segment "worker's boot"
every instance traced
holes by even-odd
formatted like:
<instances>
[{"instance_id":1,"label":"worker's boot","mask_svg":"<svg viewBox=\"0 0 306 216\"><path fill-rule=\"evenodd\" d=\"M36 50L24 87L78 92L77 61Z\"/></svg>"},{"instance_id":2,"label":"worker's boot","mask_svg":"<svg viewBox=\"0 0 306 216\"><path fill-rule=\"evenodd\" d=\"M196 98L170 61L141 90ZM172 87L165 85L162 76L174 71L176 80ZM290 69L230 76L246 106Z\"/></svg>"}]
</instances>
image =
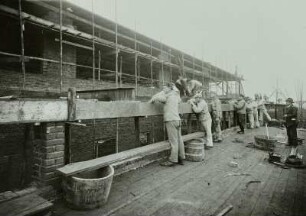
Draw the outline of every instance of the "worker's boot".
<instances>
[{"instance_id":1,"label":"worker's boot","mask_svg":"<svg viewBox=\"0 0 306 216\"><path fill-rule=\"evenodd\" d=\"M178 160L178 164L180 165L184 165L184 160L180 158Z\"/></svg>"}]
</instances>

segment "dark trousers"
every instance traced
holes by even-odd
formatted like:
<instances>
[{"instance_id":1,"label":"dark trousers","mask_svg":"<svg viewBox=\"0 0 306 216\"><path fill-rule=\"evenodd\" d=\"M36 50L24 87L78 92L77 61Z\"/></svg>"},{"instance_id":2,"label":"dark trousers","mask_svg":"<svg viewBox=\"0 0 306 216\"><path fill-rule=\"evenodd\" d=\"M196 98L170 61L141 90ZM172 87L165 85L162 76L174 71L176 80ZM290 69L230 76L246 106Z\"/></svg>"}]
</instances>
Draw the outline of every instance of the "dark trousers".
<instances>
[{"instance_id":1,"label":"dark trousers","mask_svg":"<svg viewBox=\"0 0 306 216\"><path fill-rule=\"evenodd\" d=\"M241 114L237 113L237 121L241 131L244 132L245 122L245 114Z\"/></svg>"},{"instance_id":2,"label":"dark trousers","mask_svg":"<svg viewBox=\"0 0 306 216\"><path fill-rule=\"evenodd\" d=\"M292 146L296 146L298 145L297 138L297 127L294 123L294 125L288 126L286 128L288 139L288 144Z\"/></svg>"}]
</instances>

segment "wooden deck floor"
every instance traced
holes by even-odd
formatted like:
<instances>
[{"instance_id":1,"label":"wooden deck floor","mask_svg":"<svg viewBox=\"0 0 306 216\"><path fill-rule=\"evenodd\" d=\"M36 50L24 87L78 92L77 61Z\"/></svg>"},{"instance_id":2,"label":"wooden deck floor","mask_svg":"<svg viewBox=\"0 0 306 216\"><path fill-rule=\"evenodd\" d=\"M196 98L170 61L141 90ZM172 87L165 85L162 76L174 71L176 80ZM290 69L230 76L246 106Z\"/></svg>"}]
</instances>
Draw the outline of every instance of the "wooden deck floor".
<instances>
[{"instance_id":1,"label":"wooden deck floor","mask_svg":"<svg viewBox=\"0 0 306 216\"><path fill-rule=\"evenodd\" d=\"M215 144L214 148L206 152L205 162L186 162L184 166L162 167L155 163L134 171L119 176L114 179L108 203L102 208L89 211L75 211L68 208L61 201L56 205L54 215L74 216L83 215L89 216L102 215L171 215L175 216L186 215L194 216L199 215L213 215L230 204L234 207L227 215L235 216L240 215L274 215L279 216L286 215L306 215L306 169L284 169L267 162L267 152L247 147L247 143L254 141L254 134L264 134L264 128L247 131L246 135L234 135L227 137L221 144ZM290 149L282 144L278 144L276 151L284 155L288 154ZM285 130L270 128L270 135L285 135ZM304 161L306 165L306 143L298 149L301 154L305 155ZM238 162L238 167L228 166L231 161ZM244 143L233 142L236 138L243 138ZM306 138L306 132L300 131L298 136Z\"/></svg>"}]
</instances>

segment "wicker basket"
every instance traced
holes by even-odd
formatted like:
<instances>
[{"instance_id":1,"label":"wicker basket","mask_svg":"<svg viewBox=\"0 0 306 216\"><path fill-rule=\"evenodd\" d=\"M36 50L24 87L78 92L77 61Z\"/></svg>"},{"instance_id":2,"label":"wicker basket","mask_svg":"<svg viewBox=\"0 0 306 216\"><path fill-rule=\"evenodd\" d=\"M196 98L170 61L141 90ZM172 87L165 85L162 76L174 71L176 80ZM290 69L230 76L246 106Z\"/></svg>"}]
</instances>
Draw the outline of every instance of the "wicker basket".
<instances>
[{"instance_id":1,"label":"wicker basket","mask_svg":"<svg viewBox=\"0 0 306 216\"><path fill-rule=\"evenodd\" d=\"M273 137L269 137L269 139L267 136L263 135L256 135L255 137L254 135L255 143L255 147L263 150L267 150L270 151L274 149L275 145L275 144L277 141L277 139Z\"/></svg>"}]
</instances>

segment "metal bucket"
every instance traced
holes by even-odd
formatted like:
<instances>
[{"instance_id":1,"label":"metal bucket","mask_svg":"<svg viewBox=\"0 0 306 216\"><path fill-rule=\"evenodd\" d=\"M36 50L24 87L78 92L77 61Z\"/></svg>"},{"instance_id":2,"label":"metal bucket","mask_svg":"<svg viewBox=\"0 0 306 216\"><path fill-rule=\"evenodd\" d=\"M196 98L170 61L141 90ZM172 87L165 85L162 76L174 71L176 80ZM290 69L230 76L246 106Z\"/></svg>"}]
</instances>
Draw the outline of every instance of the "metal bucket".
<instances>
[{"instance_id":1,"label":"metal bucket","mask_svg":"<svg viewBox=\"0 0 306 216\"><path fill-rule=\"evenodd\" d=\"M97 208L101 206L106 203L109 195L113 178L114 173L114 169L112 166L108 166L95 170L81 173L74 176L65 177L63 180L64 197L69 206L76 209L92 209Z\"/></svg>"}]
</instances>

